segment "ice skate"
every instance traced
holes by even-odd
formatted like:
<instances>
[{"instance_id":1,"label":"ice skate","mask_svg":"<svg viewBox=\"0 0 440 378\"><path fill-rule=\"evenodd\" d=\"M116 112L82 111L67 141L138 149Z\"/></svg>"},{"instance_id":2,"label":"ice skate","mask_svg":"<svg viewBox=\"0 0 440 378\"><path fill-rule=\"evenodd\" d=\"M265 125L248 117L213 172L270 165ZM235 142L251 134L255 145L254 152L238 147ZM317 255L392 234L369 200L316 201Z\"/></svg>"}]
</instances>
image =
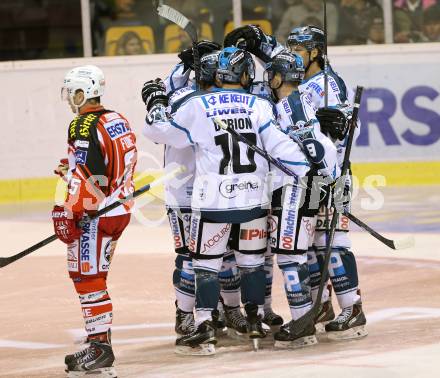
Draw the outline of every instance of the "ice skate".
<instances>
[{"instance_id":1,"label":"ice skate","mask_svg":"<svg viewBox=\"0 0 440 378\"><path fill-rule=\"evenodd\" d=\"M215 328L211 320L206 320L197 327L191 334L187 335L181 337L176 340L176 346L175 351L177 354L188 355L211 355L215 354L215 345L217 342L215 335Z\"/></svg>"},{"instance_id":2,"label":"ice skate","mask_svg":"<svg viewBox=\"0 0 440 378\"><path fill-rule=\"evenodd\" d=\"M267 336L267 331L263 328L261 315L258 315L258 306L255 304L249 303L245 305L245 311L247 315L247 321L249 325L249 337L252 342L254 351L258 351L260 345L259 340Z\"/></svg>"},{"instance_id":3,"label":"ice skate","mask_svg":"<svg viewBox=\"0 0 440 378\"><path fill-rule=\"evenodd\" d=\"M220 310L216 310L212 311L212 319L216 332L216 336L219 337L223 336L227 334L226 322L224 310L222 309Z\"/></svg>"},{"instance_id":4,"label":"ice skate","mask_svg":"<svg viewBox=\"0 0 440 378\"><path fill-rule=\"evenodd\" d=\"M281 326L283 323L283 318L279 315L275 313L271 307L269 307L264 309L264 317L262 321L267 325L271 327L276 326L274 327Z\"/></svg>"},{"instance_id":5,"label":"ice skate","mask_svg":"<svg viewBox=\"0 0 440 378\"><path fill-rule=\"evenodd\" d=\"M275 342L274 346L277 348L290 349L296 349L313 345L317 343L317 339L315 335L315 328L313 323L311 323L304 328L299 334L294 334L291 332L294 320L293 320L281 327L279 331L274 334L274 338Z\"/></svg>"},{"instance_id":6,"label":"ice skate","mask_svg":"<svg viewBox=\"0 0 440 378\"><path fill-rule=\"evenodd\" d=\"M90 346L83 350L72 355L67 355L65 358L67 377L71 378L88 376L111 377L117 377L115 368L113 367L114 357L113 351L111 345L107 343L102 343L95 341L91 341Z\"/></svg>"},{"instance_id":7,"label":"ice skate","mask_svg":"<svg viewBox=\"0 0 440 378\"><path fill-rule=\"evenodd\" d=\"M240 306L232 307L224 305L224 311L228 336L234 339L238 340L242 340L247 339L247 333L249 329L248 323L241 311Z\"/></svg>"},{"instance_id":8,"label":"ice skate","mask_svg":"<svg viewBox=\"0 0 440 378\"><path fill-rule=\"evenodd\" d=\"M194 317L193 312L186 312L178 308L177 303L176 304L176 313L175 328L175 332L179 335L187 335L191 333L195 330L194 325Z\"/></svg>"},{"instance_id":9,"label":"ice skate","mask_svg":"<svg viewBox=\"0 0 440 378\"><path fill-rule=\"evenodd\" d=\"M316 334L320 334L325 332L325 325L334 319L335 315L332 303L332 288L329 284L327 287L329 291L329 296L328 300L320 304L318 312L315 318L315 322Z\"/></svg>"},{"instance_id":10,"label":"ice skate","mask_svg":"<svg viewBox=\"0 0 440 378\"><path fill-rule=\"evenodd\" d=\"M359 301L352 306L344 308L337 318L326 325L325 329L328 339L333 340L339 340L356 339L364 337L368 335L366 327L366 319L362 307L361 301Z\"/></svg>"}]
</instances>

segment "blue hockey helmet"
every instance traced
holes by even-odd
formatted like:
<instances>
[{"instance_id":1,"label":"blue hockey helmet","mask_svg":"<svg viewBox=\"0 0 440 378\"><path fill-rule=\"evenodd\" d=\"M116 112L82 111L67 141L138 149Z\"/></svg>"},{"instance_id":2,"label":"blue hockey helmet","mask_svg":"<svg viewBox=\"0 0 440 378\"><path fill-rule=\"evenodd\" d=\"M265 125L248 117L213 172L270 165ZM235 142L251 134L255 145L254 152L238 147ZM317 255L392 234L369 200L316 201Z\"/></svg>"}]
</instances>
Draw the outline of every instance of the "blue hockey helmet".
<instances>
[{"instance_id":1,"label":"blue hockey helmet","mask_svg":"<svg viewBox=\"0 0 440 378\"><path fill-rule=\"evenodd\" d=\"M214 83L218 65L220 51L214 51L209 53L202 56L200 60L200 80L205 83L210 84Z\"/></svg>"},{"instance_id":2,"label":"blue hockey helmet","mask_svg":"<svg viewBox=\"0 0 440 378\"><path fill-rule=\"evenodd\" d=\"M248 73L250 79L248 85L252 82L255 76L255 63L250 53L236 47L226 47L220 52L217 73L217 77L221 82L230 83L240 83L243 73Z\"/></svg>"},{"instance_id":3,"label":"blue hockey helmet","mask_svg":"<svg viewBox=\"0 0 440 378\"><path fill-rule=\"evenodd\" d=\"M305 69L304 65L303 60L300 55L284 50L271 59L273 60L266 65L266 68L264 74L264 81L269 83L277 73L280 73L283 82L300 82L303 80L305 73Z\"/></svg>"},{"instance_id":4,"label":"blue hockey helmet","mask_svg":"<svg viewBox=\"0 0 440 378\"><path fill-rule=\"evenodd\" d=\"M310 25L292 29L287 39L287 46L291 47L292 46L298 45L302 46L306 48L306 50L310 51L316 48L322 52L324 51L326 42L324 30L316 26Z\"/></svg>"}]
</instances>

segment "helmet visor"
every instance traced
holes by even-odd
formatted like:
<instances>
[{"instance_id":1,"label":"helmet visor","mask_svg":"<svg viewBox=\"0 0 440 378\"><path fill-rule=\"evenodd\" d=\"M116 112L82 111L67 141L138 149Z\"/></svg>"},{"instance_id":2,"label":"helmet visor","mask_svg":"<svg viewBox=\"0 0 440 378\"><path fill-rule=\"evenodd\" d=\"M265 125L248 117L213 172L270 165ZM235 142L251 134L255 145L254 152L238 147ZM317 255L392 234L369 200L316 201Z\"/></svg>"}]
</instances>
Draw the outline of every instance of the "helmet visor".
<instances>
[{"instance_id":1,"label":"helmet visor","mask_svg":"<svg viewBox=\"0 0 440 378\"><path fill-rule=\"evenodd\" d=\"M269 70L265 70L263 74L263 81L266 83L270 84L270 81L274 78L275 74L275 72L271 69L267 69Z\"/></svg>"}]
</instances>

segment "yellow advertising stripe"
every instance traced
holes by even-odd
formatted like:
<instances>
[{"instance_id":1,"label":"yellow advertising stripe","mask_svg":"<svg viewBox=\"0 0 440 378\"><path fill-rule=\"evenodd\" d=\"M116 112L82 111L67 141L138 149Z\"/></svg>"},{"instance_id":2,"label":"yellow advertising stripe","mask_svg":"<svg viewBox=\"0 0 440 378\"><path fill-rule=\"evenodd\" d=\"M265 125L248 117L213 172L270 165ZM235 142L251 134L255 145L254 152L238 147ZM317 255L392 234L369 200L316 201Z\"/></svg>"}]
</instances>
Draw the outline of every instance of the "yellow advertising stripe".
<instances>
[{"instance_id":1,"label":"yellow advertising stripe","mask_svg":"<svg viewBox=\"0 0 440 378\"><path fill-rule=\"evenodd\" d=\"M21 202L54 202L56 197L59 200L64 197L65 190L65 186L59 177L47 177L45 178L28 178L9 180L0 180L0 204L16 203ZM136 174L135 179L136 189L153 181L157 177L162 176L162 171L155 172L148 172L148 174ZM153 195L160 198L164 198L163 190L163 186L159 186L151 190ZM58 193L57 190L57 185L59 185Z\"/></svg>"},{"instance_id":2,"label":"yellow advertising stripe","mask_svg":"<svg viewBox=\"0 0 440 378\"><path fill-rule=\"evenodd\" d=\"M366 182L366 177L374 175L381 175L385 177L387 186L408 186L431 185L440 185L440 161L421 161L419 162L396 162L364 163L353 163L352 168L353 174L358 178L361 185Z\"/></svg>"},{"instance_id":3,"label":"yellow advertising stripe","mask_svg":"<svg viewBox=\"0 0 440 378\"><path fill-rule=\"evenodd\" d=\"M440 161L431 162L400 162L378 163L352 163L353 172L357 177L361 185L367 183L366 179L370 176L377 175L385 177L387 186L407 186L430 185L440 185ZM54 201L58 179L55 177L45 178L28 178L8 180L0 180L0 204L21 202ZM162 171L154 171L147 174L140 174L136 175L136 188L140 187L160 176ZM161 186L153 190L153 195L163 198L163 190Z\"/></svg>"}]
</instances>

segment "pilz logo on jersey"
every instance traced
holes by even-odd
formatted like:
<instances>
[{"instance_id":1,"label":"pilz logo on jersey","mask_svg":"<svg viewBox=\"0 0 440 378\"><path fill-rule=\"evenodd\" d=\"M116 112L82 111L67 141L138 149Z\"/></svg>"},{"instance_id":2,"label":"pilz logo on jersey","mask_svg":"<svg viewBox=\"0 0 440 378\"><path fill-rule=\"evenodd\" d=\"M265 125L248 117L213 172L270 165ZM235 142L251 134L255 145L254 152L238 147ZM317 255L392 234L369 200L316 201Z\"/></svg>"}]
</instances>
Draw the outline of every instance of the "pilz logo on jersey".
<instances>
[{"instance_id":1,"label":"pilz logo on jersey","mask_svg":"<svg viewBox=\"0 0 440 378\"><path fill-rule=\"evenodd\" d=\"M76 164L86 165L87 155L87 151L78 149L75 152L75 156Z\"/></svg>"}]
</instances>

